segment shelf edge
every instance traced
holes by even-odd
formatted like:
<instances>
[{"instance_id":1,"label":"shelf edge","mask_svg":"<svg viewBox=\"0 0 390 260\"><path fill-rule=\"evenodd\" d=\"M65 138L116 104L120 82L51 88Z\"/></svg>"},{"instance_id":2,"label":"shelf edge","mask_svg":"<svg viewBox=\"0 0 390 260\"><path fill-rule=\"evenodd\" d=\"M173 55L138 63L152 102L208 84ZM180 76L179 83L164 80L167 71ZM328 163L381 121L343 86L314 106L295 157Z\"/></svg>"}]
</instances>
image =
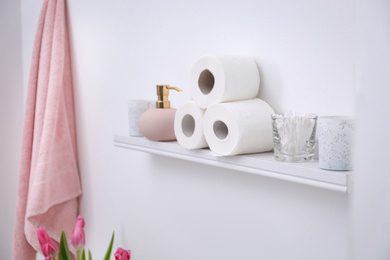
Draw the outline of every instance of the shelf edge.
<instances>
[{"instance_id":1,"label":"shelf edge","mask_svg":"<svg viewBox=\"0 0 390 260\"><path fill-rule=\"evenodd\" d=\"M201 158L203 157L197 157L185 154L177 153L169 151L152 148L145 146L121 142L118 138L114 138L114 146L130 149L149 153L159 155L171 157L194 162L205 164L222 168L235 170L263 176L276 179L307 185L348 194L350 189L348 183L348 176L346 176L347 180L347 185L340 185L332 183L299 177L285 174L277 172L268 171L249 167L221 162L211 159Z\"/></svg>"}]
</instances>

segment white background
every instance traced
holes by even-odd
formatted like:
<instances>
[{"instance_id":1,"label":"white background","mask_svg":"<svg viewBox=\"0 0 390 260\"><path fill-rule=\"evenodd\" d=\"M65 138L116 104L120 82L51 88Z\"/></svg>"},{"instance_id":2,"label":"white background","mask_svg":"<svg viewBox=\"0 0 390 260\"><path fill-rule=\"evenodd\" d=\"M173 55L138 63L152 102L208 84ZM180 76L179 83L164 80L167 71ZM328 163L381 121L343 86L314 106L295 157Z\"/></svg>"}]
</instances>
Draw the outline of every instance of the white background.
<instances>
[{"instance_id":1,"label":"white background","mask_svg":"<svg viewBox=\"0 0 390 260\"><path fill-rule=\"evenodd\" d=\"M0 206L1 210L0 221L0 254L3 259L11 259L12 236L16 205L18 173L19 168L21 140L24 108L23 101L22 60L21 50L22 46L21 36L20 1L14 1L0 0L0 123Z\"/></svg>"},{"instance_id":2,"label":"white background","mask_svg":"<svg viewBox=\"0 0 390 260\"><path fill-rule=\"evenodd\" d=\"M294 111L324 114L353 114L360 109L388 109L386 102L376 103L375 97L386 98L385 93L374 92L374 97L365 99L371 91L370 81L378 75L366 73L366 57L362 54L385 47L365 42L367 30L382 35L384 21L372 18L385 17L388 3L377 1L367 13L367 2L350 0L292 1L243 0L239 1L204 0L174 1L85 1L67 0L72 59L80 170L84 193L81 199L81 212L86 220L87 247L91 248L95 259L104 255L112 230L116 235L114 248L119 246L133 250L132 259L167 259L171 260L196 259L347 259L351 251L351 241L365 245L366 231L358 228L368 223L378 223L378 230L383 230L382 222L375 222L373 216L362 214L368 207L355 202L355 208L349 209L350 197L339 193L238 172L113 147L113 134L128 135L126 100L132 99L154 99L156 84L168 84L183 88L183 92L169 95L174 107L189 99L189 73L192 63L203 54L232 54L253 56L258 64L262 79L260 96L278 112ZM13 216L19 155L23 101L21 89L26 87L33 41L42 0L6 1L2 0L0 8L1 16L1 33L10 37L1 38L1 50L4 51L3 42L12 45L1 55L0 66L10 68L9 59L16 61L10 72L1 71L1 88L2 104L10 109L1 109L1 120L13 130L1 127L3 144L1 148L2 167L1 204L8 213L0 223L7 231L1 238L1 251L5 258L10 258ZM381 252L382 246L378 243L372 246L372 252ZM360 146L360 158L366 157L365 144ZM379 231L377 241L384 241L387 234ZM360 169L373 169L370 159ZM356 194L364 197L366 191L362 187ZM380 193L381 203L377 209L387 202ZM356 224L351 232L349 223L353 219ZM377 83L373 89L385 89L383 85ZM367 137L368 129L360 131L361 136ZM350 217L351 213L358 214L363 218ZM364 102L356 103L358 95ZM386 119L379 122L387 127ZM366 246L353 250L358 253ZM379 167L377 173L386 171ZM10 32L10 25L16 27Z\"/></svg>"}]
</instances>

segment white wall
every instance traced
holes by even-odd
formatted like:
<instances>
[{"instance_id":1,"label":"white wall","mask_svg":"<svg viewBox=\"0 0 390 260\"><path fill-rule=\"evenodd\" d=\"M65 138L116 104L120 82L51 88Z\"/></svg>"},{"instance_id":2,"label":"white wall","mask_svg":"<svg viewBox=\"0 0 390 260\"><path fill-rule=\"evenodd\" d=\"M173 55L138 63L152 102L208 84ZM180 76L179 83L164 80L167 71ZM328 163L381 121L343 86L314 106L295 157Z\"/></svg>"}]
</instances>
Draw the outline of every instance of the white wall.
<instances>
[{"instance_id":1,"label":"white wall","mask_svg":"<svg viewBox=\"0 0 390 260\"><path fill-rule=\"evenodd\" d=\"M155 98L155 84L171 84L184 89L182 94L171 93L172 106L177 106L189 98L188 78L192 63L204 53L249 55L255 57L261 71L262 85L260 96L279 112L291 110L321 114L353 114L355 110L355 18L355 2L350 0L288 1L245 0L241 1L203 0L177 1L173 0L157 1L87 1L67 0L71 41L80 167L84 192L81 202L81 212L86 218L87 246L91 248L95 258L103 255L113 229L116 233L115 247L120 246L133 250L133 259L173 259L347 259L348 197L342 194L247 174L117 148L113 147L113 134L128 135L126 100L138 98ZM26 83L34 33L42 0L21 0L23 35L23 76Z\"/></svg>"},{"instance_id":2,"label":"white wall","mask_svg":"<svg viewBox=\"0 0 390 260\"><path fill-rule=\"evenodd\" d=\"M390 2L385 0L367 1L369 0L359 1L359 8L362 19L362 24L358 39L361 43L360 48L363 62L361 78L361 89L358 100L360 118L358 132L357 163L357 169L354 180L352 217L353 222L352 259L360 260L369 259L385 260L390 259L390 179L388 161L388 153L390 145L389 131L390 127L390 90L389 86L390 78L389 70L390 66Z\"/></svg>"},{"instance_id":3,"label":"white wall","mask_svg":"<svg viewBox=\"0 0 390 260\"><path fill-rule=\"evenodd\" d=\"M17 184L19 167L21 140L23 112L22 64L21 49L21 32L20 5L20 1L14 1L0 0L0 100L0 172L1 176L0 187L0 206L1 210L0 225L1 234L0 239L0 250L2 259L11 259L12 237L15 213Z\"/></svg>"}]
</instances>

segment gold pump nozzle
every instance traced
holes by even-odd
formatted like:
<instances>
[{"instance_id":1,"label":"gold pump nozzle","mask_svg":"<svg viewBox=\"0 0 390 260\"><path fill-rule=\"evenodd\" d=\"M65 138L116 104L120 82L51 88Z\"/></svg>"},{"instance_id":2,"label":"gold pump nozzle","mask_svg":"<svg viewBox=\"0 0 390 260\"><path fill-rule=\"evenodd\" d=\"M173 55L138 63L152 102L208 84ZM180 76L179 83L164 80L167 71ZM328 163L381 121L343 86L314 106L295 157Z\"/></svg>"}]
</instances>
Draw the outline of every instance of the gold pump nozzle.
<instances>
[{"instance_id":1,"label":"gold pump nozzle","mask_svg":"<svg viewBox=\"0 0 390 260\"><path fill-rule=\"evenodd\" d=\"M156 108L170 108L170 101L168 100L169 90L172 89L180 92L182 90L176 87L174 87L167 85L158 85L156 86L157 90L158 101L156 101Z\"/></svg>"}]
</instances>

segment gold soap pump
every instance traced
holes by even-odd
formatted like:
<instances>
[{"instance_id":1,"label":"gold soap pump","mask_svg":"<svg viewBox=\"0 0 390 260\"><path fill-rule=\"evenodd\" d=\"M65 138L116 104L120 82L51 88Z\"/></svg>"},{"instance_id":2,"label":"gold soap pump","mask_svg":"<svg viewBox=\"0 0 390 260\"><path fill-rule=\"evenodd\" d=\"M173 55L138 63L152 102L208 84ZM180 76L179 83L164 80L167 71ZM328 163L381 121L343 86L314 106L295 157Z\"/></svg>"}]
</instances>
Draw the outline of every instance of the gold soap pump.
<instances>
[{"instance_id":1,"label":"gold soap pump","mask_svg":"<svg viewBox=\"0 0 390 260\"><path fill-rule=\"evenodd\" d=\"M143 113L139 119L139 129L142 135L148 139L152 141L173 141L177 139L174 132L174 121L175 117L176 109L170 107L170 102L168 99L169 94L169 90L175 90L180 92L181 89L167 85L156 85L158 101L157 99L156 104L156 108L148 110Z\"/></svg>"},{"instance_id":2,"label":"gold soap pump","mask_svg":"<svg viewBox=\"0 0 390 260\"><path fill-rule=\"evenodd\" d=\"M156 102L156 108L170 108L170 101L168 100L169 92L170 89L177 90L175 91L181 92L182 90L176 87L174 87L167 85L158 85L156 86L158 99Z\"/></svg>"}]
</instances>

